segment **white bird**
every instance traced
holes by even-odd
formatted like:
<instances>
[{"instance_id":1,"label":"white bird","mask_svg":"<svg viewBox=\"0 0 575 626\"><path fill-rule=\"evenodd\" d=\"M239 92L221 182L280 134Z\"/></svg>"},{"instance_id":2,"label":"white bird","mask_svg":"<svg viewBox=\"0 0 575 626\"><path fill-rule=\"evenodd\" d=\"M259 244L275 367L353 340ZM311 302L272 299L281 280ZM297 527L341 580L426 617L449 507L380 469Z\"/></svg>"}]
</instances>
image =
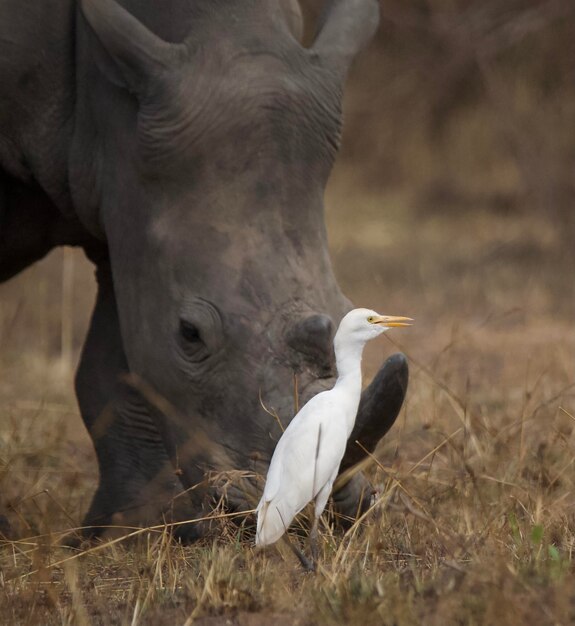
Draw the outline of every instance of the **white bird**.
<instances>
[{"instance_id":1,"label":"white bird","mask_svg":"<svg viewBox=\"0 0 575 626\"><path fill-rule=\"evenodd\" d=\"M257 508L256 546L265 546L276 542L285 532L296 515L311 501L315 500L315 514L310 536L312 557L315 561L317 530L318 522L327 502L356 419L362 388L361 359L365 344L390 328L409 326L412 318L381 315L371 310L360 308L351 311L345 315L340 324L334 339L334 346L338 376L334 388L322 392L310 399L291 421L277 444L269 466L264 492Z\"/></svg>"}]
</instances>

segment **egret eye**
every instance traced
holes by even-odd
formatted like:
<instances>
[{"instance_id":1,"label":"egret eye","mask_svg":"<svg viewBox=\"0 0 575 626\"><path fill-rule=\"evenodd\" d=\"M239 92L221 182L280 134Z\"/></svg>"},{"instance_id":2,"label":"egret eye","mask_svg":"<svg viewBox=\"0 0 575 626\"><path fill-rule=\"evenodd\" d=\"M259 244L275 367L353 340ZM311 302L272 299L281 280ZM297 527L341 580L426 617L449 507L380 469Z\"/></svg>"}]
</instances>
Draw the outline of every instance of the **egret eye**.
<instances>
[{"instance_id":1,"label":"egret eye","mask_svg":"<svg viewBox=\"0 0 575 626\"><path fill-rule=\"evenodd\" d=\"M374 323L375 318L373 317L375 316L369 316L367 319L368 322L370 323Z\"/></svg>"}]
</instances>

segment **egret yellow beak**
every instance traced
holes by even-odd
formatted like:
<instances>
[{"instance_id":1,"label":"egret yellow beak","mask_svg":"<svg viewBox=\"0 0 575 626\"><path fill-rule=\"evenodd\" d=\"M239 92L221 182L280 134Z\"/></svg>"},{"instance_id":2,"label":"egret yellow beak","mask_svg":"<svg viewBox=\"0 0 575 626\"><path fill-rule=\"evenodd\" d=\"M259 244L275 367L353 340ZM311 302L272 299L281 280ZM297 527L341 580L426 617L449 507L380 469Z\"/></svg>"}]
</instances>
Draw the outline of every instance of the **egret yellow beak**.
<instances>
[{"instance_id":1,"label":"egret yellow beak","mask_svg":"<svg viewBox=\"0 0 575 626\"><path fill-rule=\"evenodd\" d=\"M412 325L413 319L408 317L394 316L379 316L375 317L372 323L390 328L395 327L407 327Z\"/></svg>"}]
</instances>

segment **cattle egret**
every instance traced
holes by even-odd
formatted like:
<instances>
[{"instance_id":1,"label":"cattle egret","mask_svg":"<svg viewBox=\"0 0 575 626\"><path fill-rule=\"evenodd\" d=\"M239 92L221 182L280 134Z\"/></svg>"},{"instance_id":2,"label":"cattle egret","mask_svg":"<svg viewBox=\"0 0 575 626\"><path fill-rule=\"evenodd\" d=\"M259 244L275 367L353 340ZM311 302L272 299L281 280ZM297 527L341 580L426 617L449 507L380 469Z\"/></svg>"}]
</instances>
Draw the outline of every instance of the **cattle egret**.
<instances>
[{"instance_id":1,"label":"cattle egret","mask_svg":"<svg viewBox=\"0 0 575 626\"><path fill-rule=\"evenodd\" d=\"M257 508L256 546L266 546L280 539L295 517L309 501L315 501L315 514L310 536L312 559L316 558L317 524L327 502L356 419L362 388L361 361L364 344L391 328L410 326L411 318L380 315L374 311L362 308L352 310L342 319L334 339L334 347L338 377L333 388L318 394L309 400L293 419L278 442L271 460L262 497ZM306 565L303 555L299 558Z\"/></svg>"}]
</instances>

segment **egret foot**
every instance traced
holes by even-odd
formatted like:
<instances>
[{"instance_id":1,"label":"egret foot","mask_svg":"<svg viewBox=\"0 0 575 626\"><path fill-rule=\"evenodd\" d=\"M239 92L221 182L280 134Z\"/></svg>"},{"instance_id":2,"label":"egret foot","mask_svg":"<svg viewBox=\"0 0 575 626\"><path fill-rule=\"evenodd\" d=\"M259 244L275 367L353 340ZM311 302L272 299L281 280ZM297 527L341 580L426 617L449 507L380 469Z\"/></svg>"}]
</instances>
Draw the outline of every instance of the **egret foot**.
<instances>
[{"instance_id":1,"label":"egret foot","mask_svg":"<svg viewBox=\"0 0 575 626\"><path fill-rule=\"evenodd\" d=\"M287 544L290 549L300 562L303 568L307 572L316 572L315 561L310 561L300 549L292 543L287 534L283 536Z\"/></svg>"}]
</instances>

